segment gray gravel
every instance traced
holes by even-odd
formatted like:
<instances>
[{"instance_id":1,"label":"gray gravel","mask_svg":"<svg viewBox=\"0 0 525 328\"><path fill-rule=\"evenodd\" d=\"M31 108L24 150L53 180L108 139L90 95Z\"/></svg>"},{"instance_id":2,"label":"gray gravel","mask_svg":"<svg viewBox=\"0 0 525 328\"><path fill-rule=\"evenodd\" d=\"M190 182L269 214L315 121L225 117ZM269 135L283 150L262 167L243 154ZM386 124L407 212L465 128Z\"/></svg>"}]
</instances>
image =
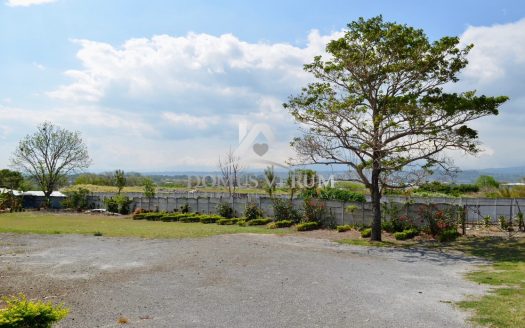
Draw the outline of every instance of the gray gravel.
<instances>
[{"instance_id":1,"label":"gray gravel","mask_svg":"<svg viewBox=\"0 0 525 328\"><path fill-rule=\"evenodd\" d=\"M166 240L150 240L69 235L30 235L0 234L0 294L23 292L33 297L45 297L55 302L65 302L72 312L58 327L115 327L119 317L125 317L130 327L468 327L466 314L455 309L453 303L468 295L484 293L483 287L463 280L462 275L481 261L463 256L420 250L398 250L341 245L320 239L266 235L227 235L198 239Z\"/></svg>"}]
</instances>

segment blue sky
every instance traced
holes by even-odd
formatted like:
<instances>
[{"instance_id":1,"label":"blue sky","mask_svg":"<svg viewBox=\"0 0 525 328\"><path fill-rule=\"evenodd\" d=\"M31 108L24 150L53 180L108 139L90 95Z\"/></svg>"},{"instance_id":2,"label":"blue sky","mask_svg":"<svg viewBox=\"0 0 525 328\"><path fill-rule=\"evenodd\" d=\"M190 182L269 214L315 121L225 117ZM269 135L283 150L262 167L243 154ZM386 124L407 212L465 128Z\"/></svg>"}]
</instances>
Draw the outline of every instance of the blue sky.
<instances>
[{"instance_id":1,"label":"blue sky","mask_svg":"<svg viewBox=\"0 0 525 328\"><path fill-rule=\"evenodd\" d=\"M287 146L291 137L297 134L294 124L280 105L309 80L300 67L322 52L326 41L338 36L347 23L361 16L368 17L382 14L385 18L424 29L432 40L447 35L456 35L476 45L458 88L474 89L491 95L504 94L512 97L497 119L476 122L487 151L477 158L451 154L463 168L517 166L525 164L524 122L525 94L525 5L520 1L287 1L160 1L0 0L0 72L0 166L6 166L17 141L43 120L50 120L62 126L82 133L93 158L93 170L122 168L128 170L190 170L215 169L218 154L239 144L238 123L270 125L275 135L269 156L280 163L293 154Z\"/></svg>"}]
</instances>

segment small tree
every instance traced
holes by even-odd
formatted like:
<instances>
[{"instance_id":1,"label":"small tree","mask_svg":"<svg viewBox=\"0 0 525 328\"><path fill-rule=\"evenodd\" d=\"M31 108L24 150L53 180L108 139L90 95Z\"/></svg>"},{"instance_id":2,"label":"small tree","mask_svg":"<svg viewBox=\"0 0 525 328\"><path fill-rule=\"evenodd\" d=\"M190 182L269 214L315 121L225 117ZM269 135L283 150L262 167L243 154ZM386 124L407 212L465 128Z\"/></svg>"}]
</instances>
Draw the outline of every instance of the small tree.
<instances>
[{"instance_id":1,"label":"small tree","mask_svg":"<svg viewBox=\"0 0 525 328\"><path fill-rule=\"evenodd\" d=\"M156 193L156 186L154 182L150 179L149 178L145 180L144 183L143 187L144 195L148 200L148 209L150 209L151 205L151 199L153 199L155 197Z\"/></svg>"},{"instance_id":2,"label":"small tree","mask_svg":"<svg viewBox=\"0 0 525 328\"><path fill-rule=\"evenodd\" d=\"M499 183L494 177L486 175L480 175L476 180L476 185L481 188L499 188Z\"/></svg>"},{"instance_id":3,"label":"small tree","mask_svg":"<svg viewBox=\"0 0 525 328\"><path fill-rule=\"evenodd\" d=\"M230 197L235 193L238 186L239 177L243 169L243 168L240 162L240 157L236 156L232 149L230 148L223 157L219 156L218 166L222 176L223 182L227 186Z\"/></svg>"},{"instance_id":4,"label":"small tree","mask_svg":"<svg viewBox=\"0 0 525 328\"><path fill-rule=\"evenodd\" d=\"M120 194L123 188L125 187L126 183L126 179L125 172L122 170L118 170L118 168L115 172L114 177L114 183L118 190L118 194Z\"/></svg>"},{"instance_id":5,"label":"small tree","mask_svg":"<svg viewBox=\"0 0 525 328\"><path fill-rule=\"evenodd\" d=\"M21 190L24 184L24 178L22 174L20 172L7 169L4 169L0 170L0 186L1 188L5 188L13 190Z\"/></svg>"},{"instance_id":6,"label":"small tree","mask_svg":"<svg viewBox=\"0 0 525 328\"><path fill-rule=\"evenodd\" d=\"M88 153L87 148L82 139L79 132L71 132L54 125L49 122L45 122L39 126L34 134L28 135L21 140L11 159L13 166L26 173L37 182L39 186L44 193L47 204L49 204L51 193L60 186L60 183L64 181L67 175L75 171L89 167L91 162Z\"/></svg>"},{"instance_id":7,"label":"small tree","mask_svg":"<svg viewBox=\"0 0 525 328\"><path fill-rule=\"evenodd\" d=\"M265 179L263 183L264 183L264 188L270 198L272 198L276 190L276 177L275 173L274 168L273 166L268 166L264 171L264 175Z\"/></svg>"},{"instance_id":8,"label":"small tree","mask_svg":"<svg viewBox=\"0 0 525 328\"><path fill-rule=\"evenodd\" d=\"M429 171L435 167L450 168L450 162L442 153L446 150L459 150L472 155L479 152L478 132L467 125L472 121L482 117L498 114L498 108L508 97L477 96L474 91L459 93L446 93L442 87L458 81L457 75L467 64L467 55L472 45L460 49L458 37L444 37L431 43L423 31L395 23L385 22L381 16L366 20L362 18L349 24L343 37L329 42L326 48L329 58L324 61L321 56L315 57L313 63L305 65L305 69L318 80L305 87L300 95L291 98L285 106L297 121L305 127L303 136L295 139L293 143L302 163L329 164L342 164L348 166L355 174L353 179L364 184L370 191L374 216L371 240L381 240L381 199L384 188L401 188L410 185L412 177L418 178L419 172Z\"/></svg>"}]
</instances>

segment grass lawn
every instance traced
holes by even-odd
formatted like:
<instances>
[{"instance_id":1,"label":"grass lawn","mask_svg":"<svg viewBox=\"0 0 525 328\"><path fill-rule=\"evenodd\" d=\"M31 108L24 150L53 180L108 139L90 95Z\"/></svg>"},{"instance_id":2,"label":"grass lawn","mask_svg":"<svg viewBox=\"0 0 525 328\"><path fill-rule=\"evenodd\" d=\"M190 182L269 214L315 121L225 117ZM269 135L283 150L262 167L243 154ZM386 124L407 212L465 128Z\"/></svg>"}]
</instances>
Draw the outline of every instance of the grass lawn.
<instances>
[{"instance_id":1,"label":"grass lawn","mask_svg":"<svg viewBox=\"0 0 525 328\"><path fill-rule=\"evenodd\" d=\"M104 236L155 238L184 238L203 237L222 234L241 233L271 233L276 234L285 233L289 229L268 229L264 226L258 227L253 226L241 227L236 225L228 226L213 224L169 222L134 220L128 217L115 217L99 215L75 214L60 214L33 212L23 212L21 213L8 213L0 214L0 232L51 234L91 234L100 233Z\"/></svg>"}]
</instances>

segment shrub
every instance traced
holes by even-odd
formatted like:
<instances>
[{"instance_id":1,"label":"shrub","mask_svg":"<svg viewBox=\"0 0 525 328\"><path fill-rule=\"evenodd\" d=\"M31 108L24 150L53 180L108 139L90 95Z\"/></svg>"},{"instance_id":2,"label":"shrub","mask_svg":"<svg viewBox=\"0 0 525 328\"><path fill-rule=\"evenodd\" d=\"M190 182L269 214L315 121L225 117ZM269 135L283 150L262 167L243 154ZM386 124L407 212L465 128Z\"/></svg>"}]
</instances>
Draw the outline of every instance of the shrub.
<instances>
[{"instance_id":1,"label":"shrub","mask_svg":"<svg viewBox=\"0 0 525 328\"><path fill-rule=\"evenodd\" d=\"M183 213L189 213L191 209L188 203L185 204L180 206L180 212Z\"/></svg>"},{"instance_id":2,"label":"shrub","mask_svg":"<svg viewBox=\"0 0 525 328\"><path fill-rule=\"evenodd\" d=\"M522 212L520 212L517 214L518 224L518 229L521 231L525 230L525 227L524 216Z\"/></svg>"},{"instance_id":3,"label":"shrub","mask_svg":"<svg viewBox=\"0 0 525 328\"><path fill-rule=\"evenodd\" d=\"M509 225L505 217L506 216L500 216L498 220L499 220L500 226L501 229L506 230L508 229Z\"/></svg>"},{"instance_id":4,"label":"shrub","mask_svg":"<svg viewBox=\"0 0 525 328\"><path fill-rule=\"evenodd\" d=\"M346 202L358 202L362 203L366 202L365 196L361 193L346 190L342 189L332 188L327 187L320 190L318 197L324 200L336 200Z\"/></svg>"},{"instance_id":5,"label":"shrub","mask_svg":"<svg viewBox=\"0 0 525 328\"><path fill-rule=\"evenodd\" d=\"M179 214L166 214L160 217L160 219L161 221L166 222L174 222L179 221L181 215Z\"/></svg>"},{"instance_id":6,"label":"shrub","mask_svg":"<svg viewBox=\"0 0 525 328\"><path fill-rule=\"evenodd\" d=\"M67 316L70 311L61 305L54 306L52 303L39 301L35 302L30 301L22 294L17 297L10 297L2 298L7 305L5 309L0 309L0 327L25 328L23 327L42 328L50 328L52 324L61 320Z\"/></svg>"},{"instance_id":7,"label":"shrub","mask_svg":"<svg viewBox=\"0 0 525 328\"><path fill-rule=\"evenodd\" d=\"M247 221L254 220L263 216L263 212L262 209L260 209L256 203L251 202L246 205L246 207L244 211L244 216Z\"/></svg>"},{"instance_id":8,"label":"shrub","mask_svg":"<svg viewBox=\"0 0 525 328\"><path fill-rule=\"evenodd\" d=\"M218 204L216 208L218 215L219 215L225 218L233 218L234 214L233 208L231 207L229 203L225 202L222 202Z\"/></svg>"},{"instance_id":9,"label":"shrub","mask_svg":"<svg viewBox=\"0 0 525 328\"><path fill-rule=\"evenodd\" d=\"M267 227L269 229L276 229L278 228L275 222L272 222L268 224Z\"/></svg>"},{"instance_id":10,"label":"shrub","mask_svg":"<svg viewBox=\"0 0 525 328\"><path fill-rule=\"evenodd\" d=\"M437 237L438 241L441 242L448 242L456 240L459 235L460 235L457 230L456 228L450 228L443 230Z\"/></svg>"},{"instance_id":11,"label":"shrub","mask_svg":"<svg viewBox=\"0 0 525 328\"><path fill-rule=\"evenodd\" d=\"M310 221L308 222L304 222L296 225L297 231L306 231L315 230L319 228L319 223L314 221Z\"/></svg>"},{"instance_id":12,"label":"shrub","mask_svg":"<svg viewBox=\"0 0 525 328\"><path fill-rule=\"evenodd\" d=\"M274 217L276 221L289 220L295 223L299 222L302 216L297 210L293 208L293 204L290 200L278 198L274 198L273 201L273 205Z\"/></svg>"},{"instance_id":13,"label":"shrub","mask_svg":"<svg viewBox=\"0 0 525 328\"><path fill-rule=\"evenodd\" d=\"M269 218L258 218L260 219L249 220L251 221L246 221L246 224L249 226L261 225L265 225L273 221Z\"/></svg>"},{"instance_id":14,"label":"shrub","mask_svg":"<svg viewBox=\"0 0 525 328\"><path fill-rule=\"evenodd\" d=\"M224 218L218 215L205 215L200 217L200 222L204 224L208 224L215 223L219 220Z\"/></svg>"},{"instance_id":15,"label":"shrub","mask_svg":"<svg viewBox=\"0 0 525 328\"><path fill-rule=\"evenodd\" d=\"M152 212L148 213L145 213L143 218L149 221L157 221L161 220L161 218L165 215L164 213L156 212Z\"/></svg>"},{"instance_id":16,"label":"shrub","mask_svg":"<svg viewBox=\"0 0 525 328\"><path fill-rule=\"evenodd\" d=\"M457 216L459 207L452 207L445 210L438 210L436 206L430 205L422 205L419 209L419 213L422 220L427 223L427 229L430 234L435 237L441 234L445 230L451 228L456 228L457 224Z\"/></svg>"},{"instance_id":17,"label":"shrub","mask_svg":"<svg viewBox=\"0 0 525 328\"><path fill-rule=\"evenodd\" d=\"M486 216L484 217L483 218L483 222L485 227L489 227L491 223L492 219L492 217L490 216Z\"/></svg>"},{"instance_id":18,"label":"shrub","mask_svg":"<svg viewBox=\"0 0 525 328\"><path fill-rule=\"evenodd\" d=\"M188 215L179 217L179 222L186 223L193 223L200 222L200 218L202 218L198 215L192 214Z\"/></svg>"},{"instance_id":19,"label":"shrub","mask_svg":"<svg viewBox=\"0 0 525 328\"><path fill-rule=\"evenodd\" d=\"M237 224L240 226L247 226L247 221L245 219L241 219L237 221Z\"/></svg>"},{"instance_id":20,"label":"shrub","mask_svg":"<svg viewBox=\"0 0 525 328\"><path fill-rule=\"evenodd\" d=\"M410 228L412 229L408 229L401 232L395 232L394 235L395 239L398 240L405 240L410 239L418 235L419 235L419 230L418 230L414 228Z\"/></svg>"},{"instance_id":21,"label":"shrub","mask_svg":"<svg viewBox=\"0 0 525 328\"><path fill-rule=\"evenodd\" d=\"M125 215L130 213L130 209L129 206L131 205L132 201L129 197L122 195L117 195L114 197L104 199L104 202L108 211L114 213L119 213Z\"/></svg>"},{"instance_id":22,"label":"shrub","mask_svg":"<svg viewBox=\"0 0 525 328\"><path fill-rule=\"evenodd\" d=\"M326 204L322 201L320 201L316 199L310 198L308 198L304 200L304 217L305 221L310 221L321 222L321 221L325 214L326 210Z\"/></svg>"},{"instance_id":23,"label":"shrub","mask_svg":"<svg viewBox=\"0 0 525 328\"><path fill-rule=\"evenodd\" d=\"M145 219L145 217L146 213L140 213L138 214L134 214L132 218L134 219L132 220L141 220Z\"/></svg>"},{"instance_id":24,"label":"shrub","mask_svg":"<svg viewBox=\"0 0 525 328\"><path fill-rule=\"evenodd\" d=\"M282 220L278 221L275 221L276 228L280 228L291 227L293 224L294 223L290 220Z\"/></svg>"},{"instance_id":25,"label":"shrub","mask_svg":"<svg viewBox=\"0 0 525 328\"><path fill-rule=\"evenodd\" d=\"M238 224L236 223L240 220L237 218L226 218L222 219L219 219L217 222L217 224L222 225L231 225Z\"/></svg>"},{"instance_id":26,"label":"shrub","mask_svg":"<svg viewBox=\"0 0 525 328\"><path fill-rule=\"evenodd\" d=\"M363 238L367 238L371 237L372 229L370 228L366 228L362 230L361 231L361 237Z\"/></svg>"},{"instance_id":27,"label":"shrub","mask_svg":"<svg viewBox=\"0 0 525 328\"><path fill-rule=\"evenodd\" d=\"M339 225L341 226L337 226L336 228L338 232L344 232L349 231L353 229L353 226L349 225Z\"/></svg>"},{"instance_id":28,"label":"shrub","mask_svg":"<svg viewBox=\"0 0 525 328\"><path fill-rule=\"evenodd\" d=\"M478 185L466 184L459 184L461 185L453 184L445 184L437 181L433 181L433 182L421 184L417 190L418 192L439 193L454 196L459 196L465 193L478 192L480 188Z\"/></svg>"},{"instance_id":29,"label":"shrub","mask_svg":"<svg viewBox=\"0 0 525 328\"><path fill-rule=\"evenodd\" d=\"M105 206L107 211L113 213L118 213L118 204L115 199L111 197L112 198L105 198L104 201Z\"/></svg>"},{"instance_id":30,"label":"shrub","mask_svg":"<svg viewBox=\"0 0 525 328\"><path fill-rule=\"evenodd\" d=\"M75 209L77 211L81 211L87 209L89 206L88 195L89 197L90 192L88 189L82 188L78 188L78 190L68 192L67 198L62 202L62 206L69 208Z\"/></svg>"}]
</instances>

